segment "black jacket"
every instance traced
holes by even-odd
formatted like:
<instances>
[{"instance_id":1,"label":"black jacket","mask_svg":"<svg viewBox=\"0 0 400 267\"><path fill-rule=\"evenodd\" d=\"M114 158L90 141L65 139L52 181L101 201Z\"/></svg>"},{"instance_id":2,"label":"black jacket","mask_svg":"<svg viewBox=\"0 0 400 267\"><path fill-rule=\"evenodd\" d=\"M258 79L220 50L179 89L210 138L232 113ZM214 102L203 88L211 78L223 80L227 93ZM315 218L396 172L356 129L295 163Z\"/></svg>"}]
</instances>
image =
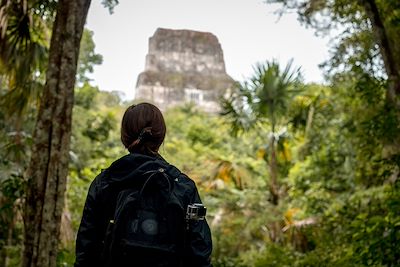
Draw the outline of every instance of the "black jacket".
<instances>
[{"instance_id":1,"label":"black jacket","mask_svg":"<svg viewBox=\"0 0 400 267\"><path fill-rule=\"evenodd\" d=\"M102 266L101 257L106 230L109 221L113 216L118 192L115 188L122 189L127 186L134 186L135 183L141 183L138 173L153 170L159 167L165 168L177 178L174 187L174 191L180 199L185 207L189 204L201 202L195 183L187 176L161 158L157 158L139 154L128 154L111 164L109 168L101 172L94 180L90 186L85 205L82 218L77 237L76 244L76 256L75 267ZM199 221L192 225L187 235L185 259L185 265L192 267L211 267L210 258L212 250L212 246L210 230L206 220Z\"/></svg>"}]
</instances>

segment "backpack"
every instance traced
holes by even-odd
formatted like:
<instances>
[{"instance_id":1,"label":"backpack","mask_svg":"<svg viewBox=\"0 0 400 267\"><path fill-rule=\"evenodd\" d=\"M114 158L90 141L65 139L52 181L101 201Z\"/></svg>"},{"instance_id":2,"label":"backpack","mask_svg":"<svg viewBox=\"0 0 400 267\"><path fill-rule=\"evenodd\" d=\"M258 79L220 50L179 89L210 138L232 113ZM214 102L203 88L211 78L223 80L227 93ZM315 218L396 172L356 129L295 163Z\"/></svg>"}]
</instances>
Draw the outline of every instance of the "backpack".
<instances>
[{"instance_id":1,"label":"backpack","mask_svg":"<svg viewBox=\"0 0 400 267\"><path fill-rule=\"evenodd\" d=\"M117 196L116 206L113 219L109 222L104 243L103 261L107 267L116 266L120 267L127 266L159 267L164 266L182 266L182 262L185 237L185 211L181 202L174 193L174 184L177 180L167 173L167 168L159 167L158 169L147 171L141 174L140 180L144 181L142 184L126 188L120 191Z\"/></svg>"}]
</instances>

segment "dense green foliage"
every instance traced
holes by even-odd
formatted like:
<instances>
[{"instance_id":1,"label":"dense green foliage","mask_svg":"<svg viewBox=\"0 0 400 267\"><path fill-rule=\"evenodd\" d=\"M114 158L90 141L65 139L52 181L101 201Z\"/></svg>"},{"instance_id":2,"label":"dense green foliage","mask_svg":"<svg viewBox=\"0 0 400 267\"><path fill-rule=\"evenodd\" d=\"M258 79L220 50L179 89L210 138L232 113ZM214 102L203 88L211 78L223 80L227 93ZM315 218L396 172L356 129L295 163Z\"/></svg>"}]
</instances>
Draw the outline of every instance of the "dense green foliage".
<instances>
[{"instance_id":1,"label":"dense green foliage","mask_svg":"<svg viewBox=\"0 0 400 267\"><path fill-rule=\"evenodd\" d=\"M386 154L381 141L392 137L396 129L388 130L392 120L390 114L379 115L384 105L383 99L367 106L362 105L362 95L355 89L306 85L303 91L290 101L285 148L278 153L279 168L286 166L286 175L281 178L282 190L282 200L277 207L271 203L268 187L269 173L265 155L269 136L258 129L233 138L230 126L223 117L203 113L190 106L170 110L165 113L168 127L167 138L160 152L166 159L175 164L197 182L204 202L209 208L208 219L213 231L214 247L214 265L220 266L395 266L399 263L398 252L400 217L397 212L400 207L400 191L398 179L398 156ZM73 138L80 138L80 144L74 142L72 150L77 158L72 162L68 197L73 229L77 229L86 191L90 182L100 170L125 153L120 143L118 133L118 120L127 104L120 104L117 100L111 105L104 99L113 95L91 89L93 102L91 108L84 108L84 104L77 104L75 108L77 122ZM86 95L83 90L77 94L77 100ZM95 128L97 135L86 134ZM108 120L112 127L108 127L104 120ZM70 254L70 263L74 257ZM92 116L96 117L95 124Z\"/></svg>"},{"instance_id":2,"label":"dense green foliage","mask_svg":"<svg viewBox=\"0 0 400 267\"><path fill-rule=\"evenodd\" d=\"M400 168L400 130L398 112L388 101L387 91L388 83L384 66L365 15L357 2L333 1L303 1L270 0L286 4L286 8L298 10L302 22L326 32L332 24L324 25L317 23L322 10L333 23L345 23L346 29L333 50L332 58L325 63L329 85L305 84L290 74L290 65L282 70L276 62L256 65L254 76L234 90L231 97L222 104L232 112L223 115L204 113L191 104L166 111L167 137L160 151L161 155L191 177L198 185L202 198L208 209L208 221L212 230L214 246L213 265L217 266L400 266ZM62 224L59 266L72 266L74 259L74 240L79 224L88 187L97 174L126 152L120 141L119 126L123 112L130 103L122 101L118 92L104 92L91 85L86 73L93 71L93 64L101 64L101 56L95 53L92 33L86 32L83 38L73 112L73 133L71 143L67 198ZM0 107L0 266L18 266L22 241L23 222L21 215L25 181L23 175L27 165L37 109L36 98L28 94L33 101L14 102L9 97ZM380 7L391 11L385 20L391 40L399 41L399 7L396 1L377 1ZM0 69L0 96L3 100L15 89L13 81L16 66L1 64ZM41 74L33 78L39 91L42 85L44 64L41 60L28 74L35 70ZM272 175L276 175L277 192L271 190ZM276 173L271 172L272 152L275 160ZM11 106L19 106L17 115L9 111ZM275 192L280 201L273 201ZM51 13L53 1L48 1ZM112 4L118 1L105 1ZM50 16L46 23L51 23Z\"/></svg>"},{"instance_id":3,"label":"dense green foliage","mask_svg":"<svg viewBox=\"0 0 400 267\"><path fill-rule=\"evenodd\" d=\"M355 97L362 99L357 90L344 89L314 85L305 85L303 92L290 101L285 149L278 153L279 168L286 167L281 179L282 199L277 207L271 203L268 187L269 173L265 155L267 151L268 135L257 130L233 138L230 126L223 117L203 113L190 106L170 110L165 113L168 127L167 137L160 153L169 161L175 164L195 180L205 203L209 209L208 219L213 231L214 247L214 265L220 266L395 266L399 263L398 252L400 217L397 212L400 207L400 191L398 179L398 156L387 156L382 143L389 131L382 131L381 125L390 126L390 114L380 115L384 100L367 107L361 105L362 101L355 101ZM107 167L113 160L126 153L119 141L118 120L127 104L119 103L114 95L92 89L91 108L85 108L83 102L76 105L73 152L76 157L72 162L68 195L68 205L72 220L72 229L77 229L88 185L101 169ZM72 263L73 255L70 251L63 254ZM77 92L77 100L86 95L83 90ZM116 100L111 106L107 100L112 96ZM95 129L96 135L87 134Z\"/></svg>"}]
</instances>

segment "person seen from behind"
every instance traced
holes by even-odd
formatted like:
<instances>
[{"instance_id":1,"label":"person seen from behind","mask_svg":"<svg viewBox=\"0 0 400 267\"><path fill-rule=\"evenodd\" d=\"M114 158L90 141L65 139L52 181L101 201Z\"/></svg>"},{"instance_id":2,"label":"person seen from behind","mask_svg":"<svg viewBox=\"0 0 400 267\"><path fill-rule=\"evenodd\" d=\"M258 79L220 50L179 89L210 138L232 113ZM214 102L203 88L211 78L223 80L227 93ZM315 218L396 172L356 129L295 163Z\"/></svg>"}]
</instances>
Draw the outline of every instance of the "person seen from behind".
<instances>
[{"instance_id":1,"label":"person seen from behind","mask_svg":"<svg viewBox=\"0 0 400 267\"><path fill-rule=\"evenodd\" d=\"M166 161L159 153L159 149L164 140L166 132L166 127L162 113L156 106L148 103L142 103L128 107L123 117L121 127L121 141L130 153L114 162L94 179L90 186L76 240L76 256L75 267L101 266L114 267L136 266L141 267L212 267L210 260L212 245L210 229L205 218L205 208L201 203L200 197L195 183L177 168Z\"/></svg>"}]
</instances>

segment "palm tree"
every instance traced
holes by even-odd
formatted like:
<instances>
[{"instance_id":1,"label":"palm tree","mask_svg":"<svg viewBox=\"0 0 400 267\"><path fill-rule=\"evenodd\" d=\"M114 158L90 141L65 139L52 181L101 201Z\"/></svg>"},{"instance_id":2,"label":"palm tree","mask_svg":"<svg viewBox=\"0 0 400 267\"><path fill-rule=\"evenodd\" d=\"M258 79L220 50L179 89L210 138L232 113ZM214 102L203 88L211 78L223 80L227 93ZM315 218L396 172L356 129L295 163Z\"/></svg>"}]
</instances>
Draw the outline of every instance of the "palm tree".
<instances>
[{"instance_id":1,"label":"palm tree","mask_svg":"<svg viewBox=\"0 0 400 267\"><path fill-rule=\"evenodd\" d=\"M283 125L282 120L287 112L288 106L288 102L294 95L300 91L301 73L299 68L292 68L292 61L290 61L282 71L277 61L268 61L264 63L255 64L253 76L247 81L237 84L236 90L231 92L231 96L222 102L222 115L227 116L232 126L233 131L237 134L240 131L246 131L253 127L265 133L265 126L269 124L269 141L268 145L269 151L267 159L269 167L270 180L269 185L269 191L271 195L271 202L277 206L280 197L278 179L277 154L277 142L280 136L279 132L284 135L285 131L278 131L278 126Z\"/></svg>"},{"instance_id":2,"label":"palm tree","mask_svg":"<svg viewBox=\"0 0 400 267\"><path fill-rule=\"evenodd\" d=\"M23 0L0 0L0 110L3 115L4 126L1 131L3 139L0 143L2 150L1 156L10 164L7 170L16 174L3 173L0 178L2 185L18 185L9 187L12 191L2 190L0 194L2 204L6 203L10 207L7 213L2 212L4 216L0 220L8 228L6 232L0 234L6 234L6 244L12 244L15 239L15 225L22 208L23 184L23 171L27 166L27 153L31 139L30 131L33 126L31 122L34 116L27 112L28 108L32 109L30 104L37 100L43 87L43 75L47 60L49 37L49 24L52 19L55 3L54 1L41 1L35 0L31 1ZM9 252L1 246L0 265L9 266Z\"/></svg>"},{"instance_id":3,"label":"palm tree","mask_svg":"<svg viewBox=\"0 0 400 267\"><path fill-rule=\"evenodd\" d=\"M51 29L51 25L54 19L56 5L56 1L50 0L35 0L31 1L23 0L2 0L0 3L0 74L6 82L7 92L1 99L1 105L7 109L9 114L16 114L19 118L29 102L38 98L43 87L44 79L44 74L47 64L48 46L50 41Z\"/></svg>"}]
</instances>

